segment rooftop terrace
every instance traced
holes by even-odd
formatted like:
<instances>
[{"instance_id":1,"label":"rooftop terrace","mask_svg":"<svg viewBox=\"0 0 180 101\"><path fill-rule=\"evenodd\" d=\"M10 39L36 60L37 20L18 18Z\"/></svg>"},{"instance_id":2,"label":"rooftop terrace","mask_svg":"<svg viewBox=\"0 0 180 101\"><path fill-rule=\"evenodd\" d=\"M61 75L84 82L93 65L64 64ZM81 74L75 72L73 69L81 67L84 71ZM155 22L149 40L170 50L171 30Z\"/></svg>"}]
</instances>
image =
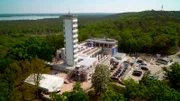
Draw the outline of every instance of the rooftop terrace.
<instances>
[{"instance_id":1,"label":"rooftop terrace","mask_svg":"<svg viewBox=\"0 0 180 101\"><path fill-rule=\"evenodd\" d=\"M88 39L87 41L91 41L99 43L107 43L114 44L118 42L118 41L113 39L107 38L90 38L92 39Z\"/></svg>"}]
</instances>

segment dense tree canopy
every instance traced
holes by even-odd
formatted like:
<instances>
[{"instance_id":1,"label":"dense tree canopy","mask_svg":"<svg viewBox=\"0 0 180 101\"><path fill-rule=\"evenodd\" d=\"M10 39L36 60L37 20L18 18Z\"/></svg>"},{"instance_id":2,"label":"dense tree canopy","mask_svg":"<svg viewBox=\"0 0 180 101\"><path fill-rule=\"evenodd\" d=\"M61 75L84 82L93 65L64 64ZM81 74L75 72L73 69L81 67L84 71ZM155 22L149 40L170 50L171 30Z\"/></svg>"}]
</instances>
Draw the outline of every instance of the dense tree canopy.
<instances>
[{"instance_id":1,"label":"dense tree canopy","mask_svg":"<svg viewBox=\"0 0 180 101\"><path fill-rule=\"evenodd\" d=\"M101 101L125 101L125 99L123 95L121 94L117 94L110 90L106 92L105 93L102 98Z\"/></svg>"},{"instance_id":2,"label":"dense tree canopy","mask_svg":"<svg viewBox=\"0 0 180 101\"><path fill-rule=\"evenodd\" d=\"M119 50L121 51L133 53L136 52L161 53L166 54L173 53L176 51L176 47L179 43L180 46L180 39L179 41L180 35L180 12L164 11L143 11L145 12L131 13L126 13L113 15L104 17L105 15L91 15L84 16L82 15L78 16L79 20L79 40L82 41L88 38L93 37L107 37L117 39L119 42ZM46 19L33 21L1 21L0 24L0 35L9 35L13 37L17 37L22 36L26 34L41 35L45 35L55 33L63 33L63 17L59 17L61 18L50 19Z\"/></svg>"},{"instance_id":3,"label":"dense tree canopy","mask_svg":"<svg viewBox=\"0 0 180 101\"><path fill-rule=\"evenodd\" d=\"M163 83L163 82L153 79L151 78L153 77L146 77L144 81L142 83L141 80L139 85L137 82L136 82L132 80L125 81L125 86L126 86L123 93L124 93L125 98L128 98L128 100L143 101L176 101L180 100L180 93L175 90L176 89L171 88L164 84Z\"/></svg>"},{"instance_id":4,"label":"dense tree canopy","mask_svg":"<svg viewBox=\"0 0 180 101\"><path fill-rule=\"evenodd\" d=\"M73 87L73 91L71 92L64 92L61 96L60 94L58 95L54 93L52 95L50 101L89 101L89 97L88 96L83 90L81 87L81 84L78 82L76 82Z\"/></svg>"},{"instance_id":5,"label":"dense tree canopy","mask_svg":"<svg viewBox=\"0 0 180 101\"><path fill-rule=\"evenodd\" d=\"M37 56L42 59L48 60L50 61L52 60L52 56L55 51L54 47L50 46L47 42L48 41L46 41L41 38L35 37L30 37L30 38L21 43L20 43L13 47L12 52L11 54L16 57L14 58L17 60L27 59L31 59Z\"/></svg>"},{"instance_id":6,"label":"dense tree canopy","mask_svg":"<svg viewBox=\"0 0 180 101\"><path fill-rule=\"evenodd\" d=\"M93 75L92 76L92 85L96 93L97 94L101 94L107 91L108 89L107 84L108 86L110 75L109 69L106 65L100 64L98 64L95 69L95 71Z\"/></svg>"},{"instance_id":7,"label":"dense tree canopy","mask_svg":"<svg viewBox=\"0 0 180 101\"><path fill-rule=\"evenodd\" d=\"M169 67L165 67L162 69L166 72L164 73L165 77L164 75L165 80L168 80L168 84L172 87L178 90L180 90L180 64L176 63L174 63Z\"/></svg>"},{"instance_id":8,"label":"dense tree canopy","mask_svg":"<svg viewBox=\"0 0 180 101\"><path fill-rule=\"evenodd\" d=\"M0 99L4 99L1 101L6 101L23 100L21 101L27 100L31 100L35 98L35 92L37 92L39 88L25 84L24 81L30 74L37 73L35 74L47 73L49 70L46 66L44 61L36 57L37 58L32 59L31 61L27 60L15 61L13 63L6 67L6 69L1 73L0 78L1 78L0 83L2 90L0 93Z\"/></svg>"}]
</instances>

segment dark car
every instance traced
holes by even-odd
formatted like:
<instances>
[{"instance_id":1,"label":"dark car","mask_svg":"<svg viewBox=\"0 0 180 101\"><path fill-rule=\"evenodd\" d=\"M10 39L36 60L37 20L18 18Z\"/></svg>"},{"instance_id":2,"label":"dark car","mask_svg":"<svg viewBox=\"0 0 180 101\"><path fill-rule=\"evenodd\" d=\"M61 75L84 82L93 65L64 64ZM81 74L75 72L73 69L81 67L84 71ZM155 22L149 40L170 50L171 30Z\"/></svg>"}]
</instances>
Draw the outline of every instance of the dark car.
<instances>
[{"instance_id":1,"label":"dark car","mask_svg":"<svg viewBox=\"0 0 180 101\"><path fill-rule=\"evenodd\" d=\"M122 71L120 70L116 71L119 73Z\"/></svg>"},{"instance_id":2,"label":"dark car","mask_svg":"<svg viewBox=\"0 0 180 101\"><path fill-rule=\"evenodd\" d=\"M113 76L116 76L118 74L113 74Z\"/></svg>"},{"instance_id":3,"label":"dark car","mask_svg":"<svg viewBox=\"0 0 180 101\"><path fill-rule=\"evenodd\" d=\"M115 65L113 65L114 70L116 68L118 67Z\"/></svg>"},{"instance_id":4,"label":"dark car","mask_svg":"<svg viewBox=\"0 0 180 101\"><path fill-rule=\"evenodd\" d=\"M142 71L138 71L137 70L133 71L132 75L135 76L141 76L142 75Z\"/></svg>"},{"instance_id":5,"label":"dark car","mask_svg":"<svg viewBox=\"0 0 180 101\"><path fill-rule=\"evenodd\" d=\"M142 64L144 62L141 60L137 60L137 63Z\"/></svg>"},{"instance_id":6,"label":"dark car","mask_svg":"<svg viewBox=\"0 0 180 101\"><path fill-rule=\"evenodd\" d=\"M111 77L111 79L115 80L119 80L118 76L115 76Z\"/></svg>"},{"instance_id":7,"label":"dark car","mask_svg":"<svg viewBox=\"0 0 180 101\"><path fill-rule=\"evenodd\" d=\"M121 73L120 75L117 76L120 77L121 77Z\"/></svg>"},{"instance_id":8,"label":"dark car","mask_svg":"<svg viewBox=\"0 0 180 101\"><path fill-rule=\"evenodd\" d=\"M141 69L146 71L150 70L146 67L142 66Z\"/></svg>"},{"instance_id":9,"label":"dark car","mask_svg":"<svg viewBox=\"0 0 180 101\"><path fill-rule=\"evenodd\" d=\"M119 75L122 76L124 75L124 72L123 72Z\"/></svg>"},{"instance_id":10,"label":"dark car","mask_svg":"<svg viewBox=\"0 0 180 101\"><path fill-rule=\"evenodd\" d=\"M118 64L119 66L119 62L118 62L113 63L117 66Z\"/></svg>"}]
</instances>

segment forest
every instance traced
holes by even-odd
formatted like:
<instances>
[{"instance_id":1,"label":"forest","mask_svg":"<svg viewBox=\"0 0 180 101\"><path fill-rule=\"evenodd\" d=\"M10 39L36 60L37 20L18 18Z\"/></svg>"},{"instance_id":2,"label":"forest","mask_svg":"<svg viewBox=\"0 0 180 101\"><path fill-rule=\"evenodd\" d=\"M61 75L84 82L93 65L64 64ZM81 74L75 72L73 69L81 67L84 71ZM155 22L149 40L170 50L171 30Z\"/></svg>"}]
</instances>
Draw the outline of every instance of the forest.
<instances>
[{"instance_id":1,"label":"forest","mask_svg":"<svg viewBox=\"0 0 180 101\"><path fill-rule=\"evenodd\" d=\"M48 19L37 20L29 21L31 20L13 21L0 21L0 88L1 89L0 96L0 101L18 101L31 100L37 97L36 94L38 92L37 88L29 87L29 85L24 84L23 81L29 74L34 73L45 73L49 70L45 65L44 61L51 61L55 54L56 50L64 46L63 23L63 19L61 16L60 18ZM130 13L126 13L104 16L94 16L96 15L87 16L83 15L78 17L79 19L79 41L82 41L92 37L104 37L113 38L118 40L118 47L120 52L131 53L149 53L154 54L158 53L167 55L175 53L178 49L180 45L180 12L176 11L146 11L142 12ZM120 91L125 91L117 97L115 93L110 92L112 96L108 96L105 92L104 96L105 98L101 101L106 101L112 97L115 99L123 96L122 101L136 99L136 101L140 101L142 99L150 99L147 101L154 101L150 98L155 98L162 94L161 92L157 93L160 95L151 95L155 92L162 90L164 91L164 96L169 99L174 98L174 101L178 101L179 95L179 81L174 83L167 75L167 81L161 82L155 80L147 79L150 81L142 81L142 83L138 84L133 81L127 81L127 85L131 86L137 89L128 89L128 86L125 90L112 85L108 85L113 92L117 89L121 89L117 93ZM94 92L90 92L89 96L90 98L94 96ZM178 66L174 65L178 68L176 71L180 71ZM143 95L142 92L144 92L148 95ZM148 90L154 88L157 90ZM71 95L80 93L73 93L73 91ZM153 83L155 85L148 86ZM170 81L171 82L167 83L168 79ZM81 90L80 94L84 93ZM176 75L178 79L179 75ZM145 83L149 83L146 86ZM174 86L171 84L177 84ZM171 94L168 97L169 92ZM141 96L140 98L136 96ZM163 98L160 100L164 100Z\"/></svg>"},{"instance_id":2,"label":"forest","mask_svg":"<svg viewBox=\"0 0 180 101\"><path fill-rule=\"evenodd\" d=\"M137 53L141 52L146 53L172 54L176 52L178 48L177 46L180 46L180 40L179 42L180 34L180 12L176 11L143 11L145 12L127 13L118 14L110 15L78 15L79 23L79 41L82 41L88 38L93 37L107 37L117 39L119 43L119 51L131 53ZM59 34L63 34L63 18L62 16L59 18L49 19L37 20L33 21L27 20L23 21L0 21L0 34L5 35L15 36L30 35L38 35Z\"/></svg>"}]
</instances>

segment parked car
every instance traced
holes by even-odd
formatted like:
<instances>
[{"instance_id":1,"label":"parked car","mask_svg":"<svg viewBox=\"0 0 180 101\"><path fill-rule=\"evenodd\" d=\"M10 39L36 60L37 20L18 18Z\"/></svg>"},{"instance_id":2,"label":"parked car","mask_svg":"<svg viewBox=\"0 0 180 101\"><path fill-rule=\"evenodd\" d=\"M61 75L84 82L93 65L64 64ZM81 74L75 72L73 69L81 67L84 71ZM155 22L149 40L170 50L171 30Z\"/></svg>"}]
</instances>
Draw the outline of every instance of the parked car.
<instances>
[{"instance_id":1,"label":"parked car","mask_svg":"<svg viewBox=\"0 0 180 101\"><path fill-rule=\"evenodd\" d=\"M115 65L113 65L114 70L116 68L118 67Z\"/></svg>"},{"instance_id":2,"label":"parked car","mask_svg":"<svg viewBox=\"0 0 180 101\"><path fill-rule=\"evenodd\" d=\"M121 73L120 75L117 76L120 77L121 77Z\"/></svg>"},{"instance_id":3,"label":"parked car","mask_svg":"<svg viewBox=\"0 0 180 101\"><path fill-rule=\"evenodd\" d=\"M137 63L142 64L144 62L141 60L137 60Z\"/></svg>"},{"instance_id":4,"label":"parked car","mask_svg":"<svg viewBox=\"0 0 180 101\"><path fill-rule=\"evenodd\" d=\"M118 66L119 64L119 62L115 62L115 65Z\"/></svg>"},{"instance_id":5,"label":"parked car","mask_svg":"<svg viewBox=\"0 0 180 101\"><path fill-rule=\"evenodd\" d=\"M142 73L142 71L136 70L135 70L132 72Z\"/></svg>"},{"instance_id":6,"label":"parked car","mask_svg":"<svg viewBox=\"0 0 180 101\"><path fill-rule=\"evenodd\" d=\"M137 62L136 67L140 67L140 63L139 65Z\"/></svg>"},{"instance_id":7,"label":"parked car","mask_svg":"<svg viewBox=\"0 0 180 101\"><path fill-rule=\"evenodd\" d=\"M113 74L113 76L116 76L116 74Z\"/></svg>"},{"instance_id":8,"label":"parked car","mask_svg":"<svg viewBox=\"0 0 180 101\"><path fill-rule=\"evenodd\" d=\"M150 70L146 67L142 66L141 69L146 71Z\"/></svg>"},{"instance_id":9,"label":"parked car","mask_svg":"<svg viewBox=\"0 0 180 101\"><path fill-rule=\"evenodd\" d=\"M121 70L116 71L119 73L121 73Z\"/></svg>"},{"instance_id":10,"label":"parked car","mask_svg":"<svg viewBox=\"0 0 180 101\"><path fill-rule=\"evenodd\" d=\"M136 70L134 71L133 71L132 75L135 76L141 77L140 76L142 75L142 71L138 71Z\"/></svg>"},{"instance_id":11,"label":"parked car","mask_svg":"<svg viewBox=\"0 0 180 101\"><path fill-rule=\"evenodd\" d=\"M123 72L119 75L122 76L124 75L124 72Z\"/></svg>"},{"instance_id":12,"label":"parked car","mask_svg":"<svg viewBox=\"0 0 180 101\"><path fill-rule=\"evenodd\" d=\"M146 66L148 65L145 63L140 64Z\"/></svg>"},{"instance_id":13,"label":"parked car","mask_svg":"<svg viewBox=\"0 0 180 101\"><path fill-rule=\"evenodd\" d=\"M115 80L119 80L118 76L112 76L111 79Z\"/></svg>"}]
</instances>

